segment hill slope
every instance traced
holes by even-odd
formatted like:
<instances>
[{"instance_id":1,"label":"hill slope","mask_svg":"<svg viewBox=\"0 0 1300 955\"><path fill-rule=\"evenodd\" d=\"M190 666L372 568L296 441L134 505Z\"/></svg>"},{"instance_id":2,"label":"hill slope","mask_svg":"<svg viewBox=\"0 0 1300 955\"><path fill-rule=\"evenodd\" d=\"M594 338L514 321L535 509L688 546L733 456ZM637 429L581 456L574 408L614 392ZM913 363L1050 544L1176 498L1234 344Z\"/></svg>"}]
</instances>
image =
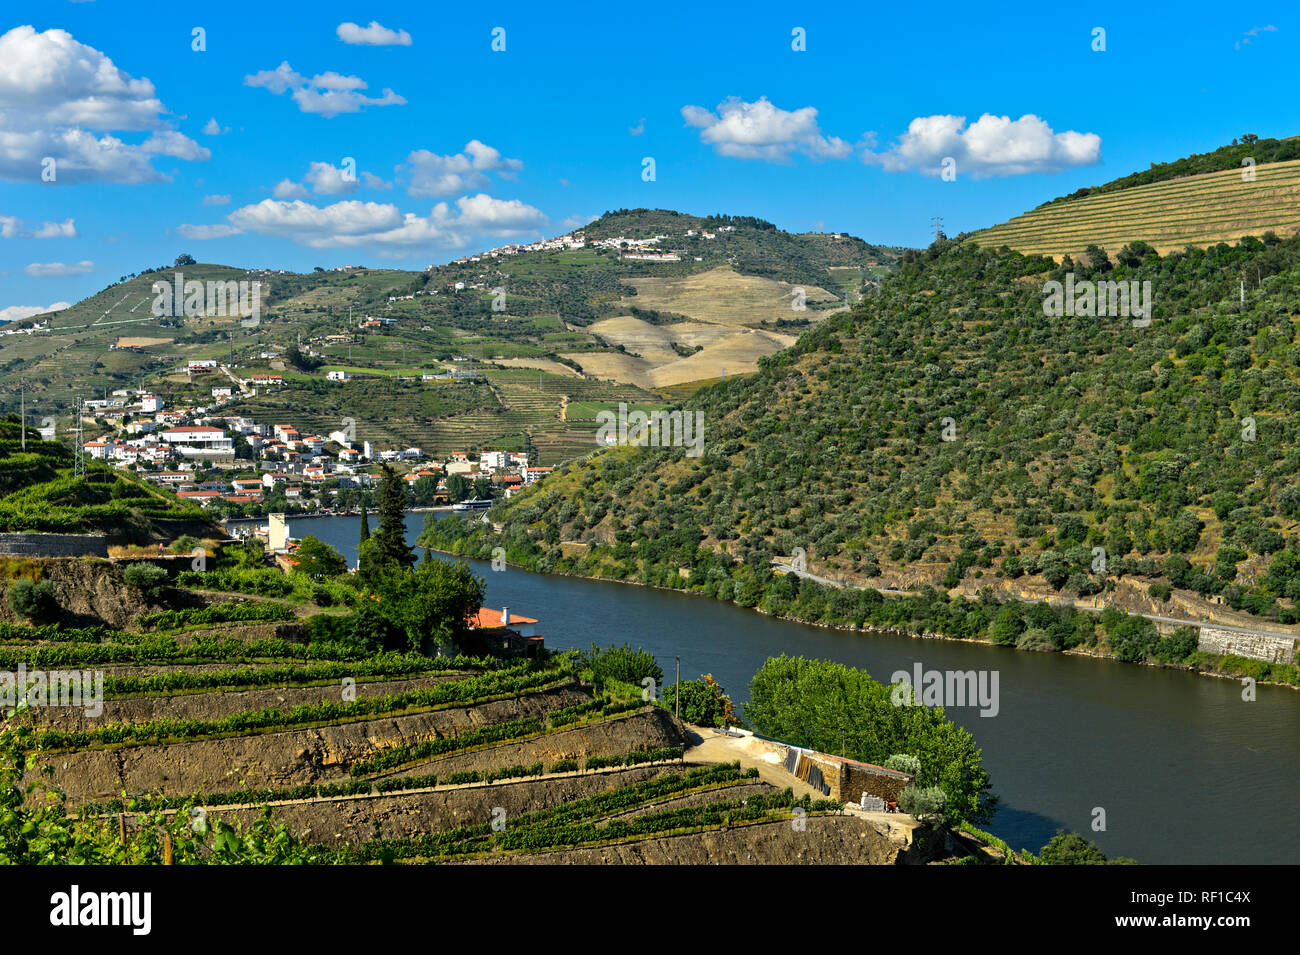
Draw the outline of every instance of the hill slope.
<instances>
[{"instance_id":1,"label":"hill slope","mask_svg":"<svg viewBox=\"0 0 1300 955\"><path fill-rule=\"evenodd\" d=\"M1043 281L1064 276L1050 260L946 241L907 257L879 294L804 335L796 346L764 361L759 375L700 390L685 405L705 416L707 453L697 458L673 448L611 448L517 497L504 509L502 537L511 559L536 567L684 587L778 612L796 605L799 588L770 575L771 561L806 558L808 571L871 587L916 589L935 584L973 594L986 586L1013 596L1088 600L1179 616L1224 613L1219 601L1260 618L1295 623L1300 587L1300 367L1296 355L1300 237L1110 263L1075 269L1078 279L1150 280L1157 290L1154 323L1137 329L1126 318L1043 317ZM484 532L448 523L432 543L476 552ZM1092 623L1073 621L1042 639L1058 648L1092 640ZM853 619L853 612L813 601L812 619ZM957 636L982 632L991 619L975 614L968 634L955 607ZM1253 277L1244 309L1235 302L1241 273Z\"/></svg>"},{"instance_id":2,"label":"hill slope","mask_svg":"<svg viewBox=\"0 0 1300 955\"><path fill-rule=\"evenodd\" d=\"M1005 245L1024 253L1049 255L1059 259L1066 255L1077 256L1093 243L1113 255L1128 243L1147 242L1163 254L1190 246L1203 247L1272 231L1283 237L1300 230L1300 159L1259 165L1252 181L1244 181L1241 167L1111 190L1103 188L1083 197L1058 200L971 235L972 240L990 247Z\"/></svg>"},{"instance_id":3,"label":"hill slope","mask_svg":"<svg viewBox=\"0 0 1300 955\"><path fill-rule=\"evenodd\" d=\"M589 240L666 235L659 249L677 253L678 261L628 260L625 247L592 247L473 256L421 272L363 268L298 274L203 264L154 268L123 279L62 312L13 323L12 327L48 326L32 334L4 336L0 352L0 411L17 409L19 379L27 381L29 404L37 391L35 414L67 413L76 398L146 382L178 405L210 397L210 387L189 388L184 375L171 381L166 374L194 359L229 360L249 371L271 370L263 354L282 353L298 341L327 366L367 374L416 376L458 356L567 374L581 370L587 377L643 386L679 384L691 379L753 371L756 360L794 340L782 328L805 328L877 282L900 252L839 234L789 234L759 220L727 217L700 218L662 210L635 210L606 215L589 225ZM151 315L154 281L173 279L176 270L192 281L261 281L261 321L254 328L232 316L213 314L161 319ZM590 331L592 323L629 317L669 330L663 347L651 355L638 355L616 329L604 336ZM558 392L538 427L563 432ZM750 314L736 318L725 307L739 288ZM500 416L503 402L489 400L465 410ZM736 340L737 324L771 332ZM481 433L482 442L521 430L511 427ZM657 369L693 356L693 363L652 375ZM393 321L380 327L360 325L370 316ZM404 440L432 446L437 435L421 440L418 432ZM793 310L796 287L807 308ZM650 398L635 388L628 397Z\"/></svg>"}]
</instances>

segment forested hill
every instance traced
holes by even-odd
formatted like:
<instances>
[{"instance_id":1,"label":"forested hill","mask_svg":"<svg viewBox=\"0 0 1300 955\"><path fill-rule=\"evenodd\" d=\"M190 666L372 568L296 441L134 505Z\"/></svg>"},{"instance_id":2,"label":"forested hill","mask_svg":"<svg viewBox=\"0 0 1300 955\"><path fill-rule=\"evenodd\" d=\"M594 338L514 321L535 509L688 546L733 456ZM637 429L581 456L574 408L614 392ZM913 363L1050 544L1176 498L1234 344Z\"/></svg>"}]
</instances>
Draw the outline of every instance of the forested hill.
<instances>
[{"instance_id":1,"label":"forested hill","mask_svg":"<svg viewBox=\"0 0 1300 955\"><path fill-rule=\"evenodd\" d=\"M598 453L516 497L505 510L503 536L510 559L544 569L610 576L698 590L751 605L771 597L770 561L806 556L809 571L875 587L963 586L970 594L987 584L1022 594L1100 595L1121 605L1139 595L1163 613L1170 587L1224 602L1249 613L1293 622L1292 598L1300 597L1300 353L1296 349L1300 239L1269 238L1160 256L1144 246L1129 246L1113 262L1096 249L1087 266L941 240L924 252L908 253L881 291L809 332L792 348L764 360L757 376L704 388L686 406L704 414L707 450L698 458L677 449L615 447ZM1082 280L1151 281L1156 305L1147 328L1125 317L1044 316L1044 282Z\"/></svg>"}]
</instances>

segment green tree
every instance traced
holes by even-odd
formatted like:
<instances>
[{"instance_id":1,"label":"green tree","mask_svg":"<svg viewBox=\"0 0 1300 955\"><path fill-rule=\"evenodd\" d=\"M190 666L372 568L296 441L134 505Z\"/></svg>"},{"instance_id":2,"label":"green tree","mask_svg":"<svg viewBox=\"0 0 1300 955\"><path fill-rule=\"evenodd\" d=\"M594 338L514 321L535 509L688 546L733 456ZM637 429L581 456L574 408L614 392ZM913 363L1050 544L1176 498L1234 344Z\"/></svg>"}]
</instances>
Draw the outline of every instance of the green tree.
<instances>
[{"instance_id":1,"label":"green tree","mask_svg":"<svg viewBox=\"0 0 1300 955\"><path fill-rule=\"evenodd\" d=\"M1057 834L1041 849L1039 857L1041 863L1051 865L1082 865L1133 864L1133 860L1125 858L1108 859L1099 847L1076 833L1068 833L1058 830Z\"/></svg>"},{"instance_id":2,"label":"green tree","mask_svg":"<svg viewBox=\"0 0 1300 955\"><path fill-rule=\"evenodd\" d=\"M467 619L481 607L484 594L484 584L464 562L450 563L440 560L424 561L412 572L390 563L387 571L375 585L380 612L406 635L408 649L421 653L452 645L464 649L482 650L471 645Z\"/></svg>"},{"instance_id":3,"label":"green tree","mask_svg":"<svg viewBox=\"0 0 1300 955\"><path fill-rule=\"evenodd\" d=\"M362 582L369 586L392 571L409 571L416 561L415 555L405 539L405 519L406 493L401 481L390 466L385 464L382 469L377 495L377 511L380 525L372 537L360 547L360 574Z\"/></svg>"},{"instance_id":4,"label":"green tree","mask_svg":"<svg viewBox=\"0 0 1300 955\"><path fill-rule=\"evenodd\" d=\"M467 478L461 474L450 474L446 480L446 491L453 501L462 501L468 496L470 489L470 484Z\"/></svg>"},{"instance_id":5,"label":"green tree","mask_svg":"<svg viewBox=\"0 0 1300 955\"><path fill-rule=\"evenodd\" d=\"M991 817L994 801L987 772L982 768L982 756L970 732L948 720L940 707L895 705L890 688L877 682L864 672L838 663L784 656L769 659L754 675L744 712L757 731L792 743L877 764L898 753L912 753L922 765L914 784L922 788L938 786L945 794L947 816L981 823Z\"/></svg>"},{"instance_id":6,"label":"green tree","mask_svg":"<svg viewBox=\"0 0 1300 955\"><path fill-rule=\"evenodd\" d=\"M156 595L165 585L168 579L168 573L164 568L147 562L136 562L126 566L123 571L123 581L128 585L136 588L151 596Z\"/></svg>"},{"instance_id":7,"label":"green tree","mask_svg":"<svg viewBox=\"0 0 1300 955\"><path fill-rule=\"evenodd\" d=\"M311 535L306 535L292 554L297 563L294 571L315 579L334 577L347 572L347 566L344 557L335 549Z\"/></svg>"}]
</instances>

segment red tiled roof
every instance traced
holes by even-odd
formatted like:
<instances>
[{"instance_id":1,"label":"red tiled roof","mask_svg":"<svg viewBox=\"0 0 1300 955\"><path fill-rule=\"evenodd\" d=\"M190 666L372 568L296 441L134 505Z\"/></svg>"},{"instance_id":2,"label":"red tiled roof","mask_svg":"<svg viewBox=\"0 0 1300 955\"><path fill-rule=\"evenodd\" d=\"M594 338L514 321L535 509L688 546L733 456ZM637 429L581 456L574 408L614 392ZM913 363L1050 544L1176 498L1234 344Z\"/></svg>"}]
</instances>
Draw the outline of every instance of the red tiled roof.
<instances>
[{"instance_id":1,"label":"red tiled roof","mask_svg":"<svg viewBox=\"0 0 1300 955\"><path fill-rule=\"evenodd\" d=\"M469 626L473 628L488 629L503 627L502 612L490 608L480 607L478 613L469 618ZM540 623L537 619L511 613L510 623L523 625Z\"/></svg>"}]
</instances>

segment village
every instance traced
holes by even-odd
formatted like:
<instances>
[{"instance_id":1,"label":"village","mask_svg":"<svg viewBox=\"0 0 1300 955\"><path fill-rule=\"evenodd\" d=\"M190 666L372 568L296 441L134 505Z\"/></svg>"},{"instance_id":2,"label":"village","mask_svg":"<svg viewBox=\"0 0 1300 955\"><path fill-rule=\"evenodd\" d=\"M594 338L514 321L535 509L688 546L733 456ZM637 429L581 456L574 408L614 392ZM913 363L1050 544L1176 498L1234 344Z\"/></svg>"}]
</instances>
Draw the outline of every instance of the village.
<instances>
[{"instance_id":1,"label":"village","mask_svg":"<svg viewBox=\"0 0 1300 955\"><path fill-rule=\"evenodd\" d=\"M642 261L681 261L681 252L653 248L670 237L661 233L647 238L633 238L618 236L588 241L583 232L578 231L553 238L530 243L513 243L453 260L453 264L467 264L502 258L529 252L558 251L571 251L591 247L620 251L622 259ZM718 232L735 232L734 225L720 226L717 232L691 229L684 231L683 237L711 240L717 238ZM433 271L437 266L430 266L427 271ZM456 286L458 291L464 284Z\"/></svg>"},{"instance_id":2,"label":"village","mask_svg":"<svg viewBox=\"0 0 1300 955\"><path fill-rule=\"evenodd\" d=\"M108 430L82 441L84 459L132 470L159 485L172 488L180 499L190 501L227 517L256 516L271 512L355 513L368 498L381 466L393 467L408 488L414 506L457 506L468 509L484 506L550 474L554 468L532 465L528 453L502 450L454 451L437 460L418 447L377 447L369 441L356 441L354 425L346 420L326 435L303 432L287 423L256 421L249 416L220 413L236 388L267 389L284 384L281 374L255 374L212 389L213 406L167 408L164 398L142 389L119 389L102 399L82 401L82 433L89 416ZM197 362L207 371L215 370L217 362Z\"/></svg>"}]
</instances>

